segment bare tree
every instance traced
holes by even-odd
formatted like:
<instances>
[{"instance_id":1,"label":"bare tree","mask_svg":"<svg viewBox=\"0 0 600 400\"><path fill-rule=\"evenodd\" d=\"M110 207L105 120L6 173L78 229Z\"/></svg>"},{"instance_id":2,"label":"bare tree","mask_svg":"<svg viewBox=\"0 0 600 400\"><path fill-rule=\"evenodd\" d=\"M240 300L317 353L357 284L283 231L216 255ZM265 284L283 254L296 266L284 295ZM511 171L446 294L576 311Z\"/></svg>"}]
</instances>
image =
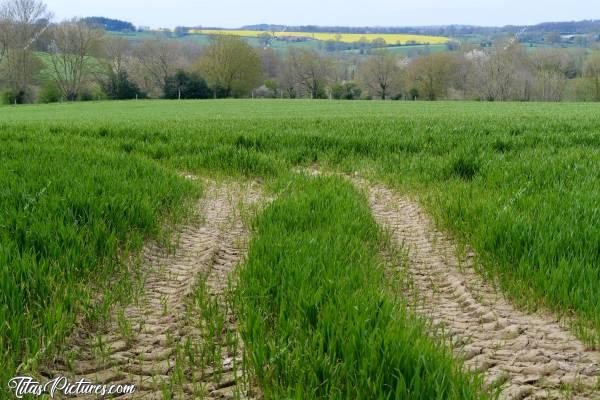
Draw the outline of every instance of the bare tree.
<instances>
[{"instance_id":1,"label":"bare tree","mask_svg":"<svg viewBox=\"0 0 600 400\"><path fill-rule=\"evenodd\" d=\"M10 38L10 47L18 48L26 50L31 48L31 46L38 36L47 29L48 24L38 24L40 20L49 21L52 15L48 12L45 4L38 0L9 0L4 4L0 13L4 18L0 18L9 22Z\"/></svg>"},{"instance_id":2,"label":"bare tree","mask_svg":"<svg viewBox=\"0 0 600 400\"><path fill-rule=\"evenodd\" d=\"M148 73L147 70L140 61L138 57L134 56L128 61L127 69L128 77L139 87L142 92L146 93L149 97L154 98L161 97L164 93L164 87L158 87L155 81Z\"/></svg>"},{"instance_id":3,"label":"bare tree","mask_svg":"<svg viewBox=\"0 0 600 400\"><path fill-rule=\"evenodd\" d=\"M474 50L466 54L466 58L471 62L470 86L475 95L484 100L493 101L520 100L530 100L531 96L533 76L530 71L529 61L525 52L518 43L512 41L508 43L499 43L493 48L487 51L481 50Z\"/></svg>"},{"instance_id":4,"label":"bare tree","mask_svg":"<svg viewBox=\"0 0 600 400\"><path fill-rule=\"evenodd\" d=\"M295 74L295 70L291 63L286 58L280 65L278 69L278 82L283 94L287 97L291 99L297 97L298 93L298 83Z\"/></svg>"},{"instance_id":5,"label":"bare tree","mask_svg":"<svg viewBox=\"0 0 600 400\"><path fill-rule=\"evenodd\" d=\"M128 99L143 94L139 91L139 87L129 78L129 71L132 66L132 46L130 41L123 37L107 36L102 41L100 48L101 57L99 60L101 66L96 73L96 79L104 91L108 99Z\"/></svg>"},{"instance_id":6,"label":"bare tree","mask_svg":"<svg viewBox=\"0 0 600 400\"><path fill-rule=\"evenodd\" d=\"M567 53L563 51L555 49L541 50L535 53L531 58L535 70L536 82L536 99L544 101L561 101L563 96L567 80L566 72L571 62Z\"/></svg>"},{"instance_id":7,"label":"bare tree","mask_svg":"<svg viewBox=\"0 0 600 400\"><path fill-rule=\"evenodd\" d=\"M187 69L197 62L203 51L203 47L196 43L192 41L182 41L178 43L179 56L180 68Z\"/></svg>"},{"instance_id":8,"label":"bare tree","mask_svg":"<svg viewBox=\"0 0 600 400\"><path fill-rule=\"evenodd\" d=\"M89 25L81 20L73 20L60 23L53 28L53 40L50 47L51 74L67 101L73 101L77 99L87 78L93 74L93 68L97 66L92 58L93 54L98 51L100 45L103 32Z\"/></svg>"},{"instance_id":9,"label":"bare tree","mask_svg":"<svg viewBox=\"0 0 600 400\"><path fill-rule=\"evenodd\" d=\"M372 95L384 100L388 97L399 83L399 77L401 69L397 57L386 51L377 51L358 66L358 72L359 80L368 91Z\"/></svg>"},{"instance_id":10,"label":"bare tree","mask_svg":"<svg viewBox=\"0 0 600 400\"><path fill-rule=\"evenodd\" d=\"M266 79L272 79L276 78L279 72L281 61L280 57L270 48L267 48L259 50L259 54L261 58L263 74Z\"/></svg>"},{"instance_id":11,"label":"bare tree","mask_svg":"<svg viewBox=\"0 0 600 400\"><path fill-rule=\"evenodd\" d=\"M4 61L5 77L9 86L22 97L26 93L33 80L33 76L37 70L41 68L41 64L37 59L31 47L36 40L47 28L51 16L44 3L38 0L9 0L1 6L0 13L0 60ZM38 23L45 20L47 23Z\"/></svg>"},{"instance_id":12,"label":"bare tree","mask_svg":"<svg viewBox=\"0 0 600 400\"><path fill-rule=\"evenodd\" d=\"M10 22L8 18L8 14L7 12L6 5L0 2L0 62L1 64L8 49L8 45L10 34L9 36L10 28Z\"/></svg>"},{"instance_id":13,"label":"bare tree","mask_svg":"<svg viewBox=\"0 0 600 400\"><path fill-rule=\"evenodd\" d=\"M135 55L140 65L144 75L140 78L145 80L146 84L150 81L154 86L153 90L147 90L153 92L160 95L163 91L169 77L175 74L178 69L182 68L185 63L182 56L181 46L178 42L169 40L162 38L157 38L143 41L135 51ZM142 87L147 85L141 84Z\"/></svg>"},{"instance_id":14,"label":"bare tree","mask_svg":"<svg viewBox=\"0 0 600 400\"><path fill-rule=\"evenodd\" d=\"M315 51L303 49L290 48L285 62L290 66L295 82L315 99L322 95L324 90L332 76L333 72L333 61L328 57L322 55Z\"/></svg>"},{"instance_id":15,"label":"bare tree","mask_svg":"<svg viewBox=\"0 0 600 400\"><path fill-rule=\"evenodd\" d=\"M586 61L584 69L584 74L586 78L590 81L593 88L594 98L596 101L600 101L600 54L596 53L597 54L590 55Z\"/></svg>"},{"instance_id":16,"label":"bare tree","mask_svg":"<svg viewBox=\"0 0 600 400\"><path fill-rule=\"evenodd\" d=\"M109 70L118 75L124 72L131 56L132 49L131 42L125 38L119 37L108 36L103 40L102 47L102 54Z\"/></svg>"}]
</instances>

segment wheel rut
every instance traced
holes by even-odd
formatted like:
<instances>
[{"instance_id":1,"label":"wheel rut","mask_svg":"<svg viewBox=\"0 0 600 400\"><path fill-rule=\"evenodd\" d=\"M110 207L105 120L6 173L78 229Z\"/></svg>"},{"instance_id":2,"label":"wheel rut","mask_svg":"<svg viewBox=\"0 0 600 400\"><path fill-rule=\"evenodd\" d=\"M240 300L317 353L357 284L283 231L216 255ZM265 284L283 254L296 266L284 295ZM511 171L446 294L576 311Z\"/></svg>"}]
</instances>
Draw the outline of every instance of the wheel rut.
<instances>
[{"instance_id":1,"label":"wheel rut","mask_svg":"<svg viewBox=\"0 0 600 400\"><path fill-rule=\"evenodd\" d=\"M487 384L501 389L500 399L600 399L599 383L600 353L587 350L583 343L549 316L523 312L511 305L494 286L484 281L474 270L472 252L463 260L457 256L455 244L445 235L435 229L431 221L417 203L399 195L381 185L370 185L362 180L356 184L365 189L374 215L379 224L390 231L393 241L407 251L409 268L417 299L416 312L432 322L432 334L437 335L441 332L452 342L456 356L464 360L467 369L483 373Z\"/></svg>"},{"instance_id":2,"label":"wheel rut","mask_svg":"<svg viewBox=\"0 0 600 400\"><path fill-rule=\"evenodd\" d=\"M261 201L260 189L254 184L208 182L205 195L198 205L201 221L184 227L179 231L175 250L164 248L155 243L148 243L143 250L141 272L143 278L141 294L135 303L124 308L114 309L109 327L97 332L77 328L72 337L69 356L58 358L42 374L48 378L64 375L75 381L84 378L96 384L136 384L136 393L123 398L145 399L198 398L215 399L254 398L258 397L251 379L244 370L243 348L228 295L229 277L245 256L249 234L242 217L243 210L251 208Z\"/></svg>"}]
</instances>

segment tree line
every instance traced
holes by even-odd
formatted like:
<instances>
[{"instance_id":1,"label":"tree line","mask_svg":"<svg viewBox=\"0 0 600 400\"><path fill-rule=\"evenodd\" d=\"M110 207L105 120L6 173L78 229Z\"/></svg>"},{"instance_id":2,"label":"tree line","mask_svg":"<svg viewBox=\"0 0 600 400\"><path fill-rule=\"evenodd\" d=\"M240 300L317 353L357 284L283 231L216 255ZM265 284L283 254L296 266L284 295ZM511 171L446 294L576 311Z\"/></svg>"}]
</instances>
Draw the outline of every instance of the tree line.
<instances>
[{"instance_id":1,"label":"tree line","mask_svg":"<svg viewBox=\"0 0 600 400\"><path fill-rule=\"evenodd\" d=\"M545 33L558 32L565 34L596 34L600 33L600 20L584 20L581 21L549 22L531 25L485 26L463 25L450 25L434 26L396 27L392 26L388 27L372 26L357 27L341 26L321 26L311 25L295 26L264 24L252 25L245 26L239 29L267 31L323 32L334 33L349 33L362 34L366 32L378 34L411 34L441 36L472 35L486 35L503 33L508 34L514 34L525 30L529 32L545 34Z\"/></svg>"},{"instance_id":2,"label":"tree line","mask_svg":"<svg viewBox=\"0 0 600 400\"><path fill-rule=\"evenodd\" d=\"M107 31L118 32L135 32L136 28L131 22L114 19L103 17L88 17L83 19L86 23L100 27Z\"/></svg>"},{"instance_id":3,"label":"tree line","mask_svg":"<svg viewBox=\"0 0 600 400\"><path fill-rule=\"evenodd\" d=\"M191 42L160 37L141 40L132 40L107 33L96 23L80 18L52 24L52 15L41 0L6 0L0 4L0 89L4 103L48 102L105 99L111 100L145 98L186 99L201 99L234 97L277 98L414 100L553 101L573 100L600 101L600 52L586 49L538 49L530 52L514 39L498 42L487 48L458 46L456 50L422 55L412 58L402 57L385 48L371 49L367 55L345 52L330 54L313 49L290 47L287 52L277 52L268 46L253 48L242 38L231 36L215 36L205 48Z\"/></svg>"}]
</instances>

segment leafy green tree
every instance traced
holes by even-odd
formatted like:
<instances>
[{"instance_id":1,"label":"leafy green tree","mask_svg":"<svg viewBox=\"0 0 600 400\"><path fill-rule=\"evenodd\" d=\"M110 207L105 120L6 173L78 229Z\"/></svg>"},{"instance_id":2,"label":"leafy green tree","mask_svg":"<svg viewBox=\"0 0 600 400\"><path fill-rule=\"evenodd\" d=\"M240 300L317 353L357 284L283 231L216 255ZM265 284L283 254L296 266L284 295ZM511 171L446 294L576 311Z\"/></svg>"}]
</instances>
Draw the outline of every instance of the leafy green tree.
<instances>
[{"instance_id":1,"label":"leafy green tree","mask_svg":"<svg viewBox=\"0 0 600 400\"><path fill-rule=\"evenodd\" d=\"M108 79L101 82L101 86L108 99L113 100L125 100L129 99L142 98L146 97L136 84L130 80L126 71L124 70L120 70L116 73L111 70L107 75Z\"/></svg>"},{"instance_id":2,"label":"leafy green tree","mask_svg":"<svg viewBox=\"0 0 600 400\"><path fill-rule=\"evenodd\" d=\"M383 48L387 47L387 42L382 38L375 38L371 43L372 47L375 48Z\"/></svg>"},{"instance_id":3,"label":"leafy green tree","mask_svg":"<svg viewBox=\"0 0 600 400\"><path fill-rule=\"evenodd\" d=\"M359 65L358 74L360 81L371 96L385 100L399 84L400 67L398 58L384 49L376 52L362 63Z\"/></svg>"},{"instance_id":4,"label":"leafy green tree","mask_svg":"<svg viewBox=\"0 0 600 400\"><path fill-rule=\"evenodd\" d=\"M122 32L135 32L136 30L135 26L131 22L114 19L103 17L88 17L83 19L83 21L92 26L96 28L103 29L107 31Z\"/></svg>"},{"instance_id":5,"label":"leafy green tree","mask_svg":"<svg viewBox=\"0 0 600 400\"><path fill-rule=\"evenodd\" d=\"M262 73L262 64L260 56L246 41L239 37L233 36L218 36L213 38L194 68L201 76L205 77L208 83L214 92L214 96L218 97L218 87L223 89L225 97L240 97L247 96L251 90L260 85Z\"/></svg>"},{"instance_id":6,"label":"leafy green tree","mask_svg":"<svg viewBox=\"0 0 600 400\"><path fill-rule=\"evenodd\" d=\"M356 42L355 43L355 47L359 50L360 54L365 54L369 52L371 48L371 44L367 38L366 37L362 37Z\"/></svg>"},{"instance_id":7,"label":"leafy green tree","mask_svg":"<svg viewBox=\"0 0 600 400\"><path fill-rule=\"evenodd\" d=\"M354 82L350 81L349 82L339 83L332 85L331 90L333 98L337 100L353 100L360 99L362 92L361 88Z\"/></svg>"},{"instance_id":8,"label":"leafy green tree","mask_svg":"<svg viewBox=\"0 0 600 400\"><path fill-rule=\"evenodd\" d=\"M168 78L164 90L164 97L167 99L206 99L214 95L209 88L205 80L200 77L197 73L188 73L182 70L178 70L175 75Z\"/></svg>"},{"instance_id":9,"label":"leafy green tree","mask_svg":"<svg viewBox=\"0 0 600 400\"><path fill-rule=\"evenodd\" d=\"M279 93L279 85L277 81L273 79L268 79L270 80L266 80L264 84L267 89L272 92L273 97L277 97Z\"/></svg>"},{"instance_id":10,"label":"leafy green tree","mask_svg":"<svg viewBox=\"0 0 600 400\"><path fill-rule=\"evenodd\" d=\"M1 99L0 104L23 104L25 101L25 92L21 91L22 92L17 92L13 90L9 89L8 89L1 93Z\"/></svg>"},{"instance_id":11,"label":"leafy green tree","mask_svg":"<svg viewBox=\"0 0 600 400\"><path fill-rule=\"evenodd\" d=\"M408 72L409 79L413 85L414 83L421 96L426 99L432 101L445 97L447 93L449 84L451 83L456 73L458 66L456 59L452 53L443 52L441 53L435 53L418 58L411 63Z\"/></svg>"},{"instance_id":12,"label":"leafy green tree","mask_svg":"<svg viewBox=\"0 0 600 400\"><path fill-rule=\"evenodd\" d=\"M59 102L62 98L62 93L56 82L52 81L48 81L43 84L37 99L39 103L52 103Z\"/></svg>"},{"instance_id":13,"label":"leafy green tree","mask_svg":"<svg viewBox=\"0 0 600 400\"><path fill-rule=\"evenodd\" d=\"M411 88L409 91L409 100L416 100L418 99L420 94L419 95L419 90L416 88Z\"/></svg>"},{"instance_id":14,"label":"leafy green tree","mask_svg":"<svg viewBox=\"0 0 600 400\"><path fill-rule=\"evenodd\" d=\"M274 37L271 33L267 32L264 32L258 35L259 42L264 46L262 47L269 47L274 39Z\"/></svg>"}]
</instances>

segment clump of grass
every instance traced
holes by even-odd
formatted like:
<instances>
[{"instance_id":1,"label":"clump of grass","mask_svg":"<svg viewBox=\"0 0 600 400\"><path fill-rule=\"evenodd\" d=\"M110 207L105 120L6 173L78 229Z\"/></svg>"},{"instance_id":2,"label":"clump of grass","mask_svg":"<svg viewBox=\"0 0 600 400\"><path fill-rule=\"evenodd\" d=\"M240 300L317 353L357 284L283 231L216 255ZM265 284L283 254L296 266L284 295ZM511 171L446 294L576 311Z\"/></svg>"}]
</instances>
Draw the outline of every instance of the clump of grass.
<instances>
[{"instance_id":1,"label":"clump of grass","mask_svg":"<svg viewBox=\"0 0 600 400\"><path fill-rule=\"evenodd\" d=\"M476 175L480 172L481 168L481 164L480 160L476 157L470 154L462 154L450 162L450 175L461 179L467 181L473 180Z\"/></svg>"},{"instance_id":2,"label":"clump of grass","mask_svg":"<svg viewBox=\"0 0 600 400\"><path fill-rule=\"evenodd\" d=\"M154 163L97 147L89 149L71 145L68 141L57 144L25 143L7 140L0 147L0 157L3 161L0 174L0 381L5 382L17 373L31 372L49 354L64 342L77 317L100 318L99 310L110 310L110 301L116 300L122 282L114 279L127 271L122 264L129 252L139 249L145 237L159 234L161 221L168 215L176 220L185 214L186 198L199 195L197 187ZM121 318L119 324L126 336L130 337L131 327ZM94 289L107 290L106 297Z\"/></svg>"},{"instance_id":3,"label":"clump of grass","mask_svg":"<svg viewBox=\"0 0 600 400\"><path fill-rule=\"evenodd\" d=\"M492 144L492 147L496 152L501 153L506 153L512 150L513 150L514 146L512 142L507 140L500 139L496 139Z\"/></svg>"},{"instance_id":4,"label":"clump of grass","mask_svg":"<svg viewBox=\"0 0 600 400\"><path fill-rule=\"evenodd\" d=\"M258 381L267 398L338 399L473 399L482 397L475 381L463 374L448 352L427 337L423 326L389 296L379 254L382 239L365 200L349 184L338 178L296 178L287 188L286 192L259 217L256 223L256 234L250 245L249 258L241 274L237 292L241 329L251 365L255 370Z\"/></svg>"},{"instance_id":5,"label":"clump of grass","mask_svg":"<svg viewBox=\"0 0 600 400\"><path fill-rule=\"evenodd\" d=\"M521 127L512 127L511 129L510 127L509 134L512 136L520 136L524 134L525 133L525 129Z\"/></svg>"}]
</instances>

